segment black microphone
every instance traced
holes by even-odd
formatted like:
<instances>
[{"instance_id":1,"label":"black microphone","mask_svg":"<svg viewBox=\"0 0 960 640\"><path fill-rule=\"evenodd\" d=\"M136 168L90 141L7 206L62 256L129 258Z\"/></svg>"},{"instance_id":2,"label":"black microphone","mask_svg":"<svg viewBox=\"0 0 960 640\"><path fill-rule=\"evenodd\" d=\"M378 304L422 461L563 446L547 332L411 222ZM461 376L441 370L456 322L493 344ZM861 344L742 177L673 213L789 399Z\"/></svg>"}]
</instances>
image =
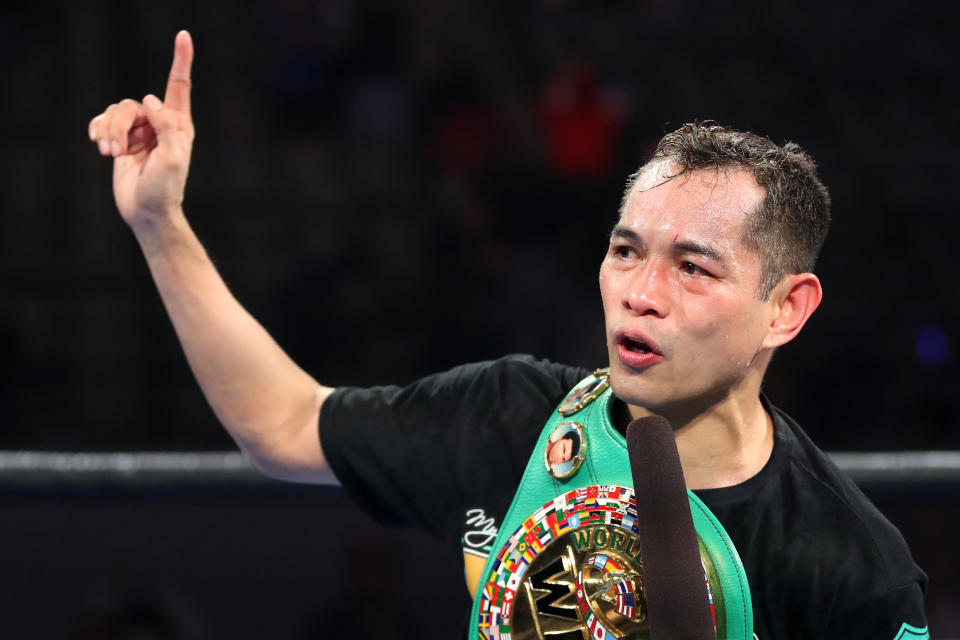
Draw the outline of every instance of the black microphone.
<instances>
[{"instance_id":1,"label":"black microphone","mask_svg":"<svg viewBox=\"0 0 960 640\"><path fill-rule=\"evenodd\" d=\"M648 623L652 640L716 640L698 544L689 505L684 478L672 428L665 418L658 416L649 416L632 421L625 432L634 485Z\"/></svg>"}]
</instances>

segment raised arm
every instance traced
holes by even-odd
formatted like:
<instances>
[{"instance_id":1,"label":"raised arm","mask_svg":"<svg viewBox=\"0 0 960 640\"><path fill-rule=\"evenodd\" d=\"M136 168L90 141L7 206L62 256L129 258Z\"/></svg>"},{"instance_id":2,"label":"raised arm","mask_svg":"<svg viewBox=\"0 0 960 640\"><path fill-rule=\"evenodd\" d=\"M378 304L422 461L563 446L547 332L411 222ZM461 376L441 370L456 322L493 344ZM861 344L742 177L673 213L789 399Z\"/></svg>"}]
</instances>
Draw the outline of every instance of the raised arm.
<instances>
[{"instance_id":1,"label":"raised arm","mask_svg":"<svg viewBox=\"0 0 960 640\"><path fill-rule=\"evenodd\" d=\"M287 356L266 331L232 296L187 222L182 205L194 137L190 100L193 44L188 32L182 31L176 36L173 62L163 101L151 94L139 102L127 99L112 105L90 121L89 136L102 155L114 157L113 186L116 203L122 218L133 230L193 372L217 417L254 464L267 475L287 480L307 482L318 480L326 465L316 429L321 405L332 389L320 385Z\"/></svg>"}]
</instances>

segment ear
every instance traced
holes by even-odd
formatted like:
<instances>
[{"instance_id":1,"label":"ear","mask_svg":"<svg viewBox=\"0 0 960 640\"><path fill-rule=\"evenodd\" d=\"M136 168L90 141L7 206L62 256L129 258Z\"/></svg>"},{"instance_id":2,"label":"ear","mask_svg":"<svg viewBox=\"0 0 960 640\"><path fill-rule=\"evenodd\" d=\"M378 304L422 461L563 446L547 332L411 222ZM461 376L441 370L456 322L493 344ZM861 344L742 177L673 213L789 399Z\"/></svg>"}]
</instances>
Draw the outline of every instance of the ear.
<instances>
[{"instance_id":1,"label":"ear","mask_svg":"<svg viewBox=\"0 0 960 640\"><path fill-rule=\"evenodd\" d=\"M822 289L818 278L813 273L789 274L771 293L771 301L773 316L763 346L767 348L775 348L787 343L796 336L819 305L822 298Z\"/></svg>"}]
</instances>

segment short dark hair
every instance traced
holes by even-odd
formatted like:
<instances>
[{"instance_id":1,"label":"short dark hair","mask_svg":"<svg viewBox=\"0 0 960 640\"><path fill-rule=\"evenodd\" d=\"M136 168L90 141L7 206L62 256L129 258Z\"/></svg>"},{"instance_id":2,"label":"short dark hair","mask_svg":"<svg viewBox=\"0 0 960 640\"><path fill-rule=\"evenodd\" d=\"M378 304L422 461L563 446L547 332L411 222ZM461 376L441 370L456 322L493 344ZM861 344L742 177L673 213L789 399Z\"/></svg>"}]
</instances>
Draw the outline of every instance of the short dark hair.
<instances>
[{"instance_id":1,"label":"short dark hair","mask_svg":"<svg viewBox=\"0 0 960 640\"><path fill-rule=\"evenodd\" d=\"M831 203L829 193L818 177L813 159L796 144L789 141L781 146L762 136L726 128L713 121L687 123L660 139L652 159L630 177L624 196L625 203L638 177L650 165L666 158L679 166L679 171L667 178L672 179L689 171L706 168L740 167L748 171L765 193L763 200L748 219L744 232L744 243L761 258L762 276L758 295L759 299L767 299L775 286L786 274L811 272L829 229Z\"/></svg>"},{"instance_id":2,"label":"short dark hair","mask_svg":"<svg viewBox=\"0 0 960 640\"><path fill-rule=\"evenodd\" d=\"M580 439L579 435L573 432L569 432L563 435L559 440L567 439L571 441L571 459L579 454L580 444Z\"/></svg>"}]
</instances>

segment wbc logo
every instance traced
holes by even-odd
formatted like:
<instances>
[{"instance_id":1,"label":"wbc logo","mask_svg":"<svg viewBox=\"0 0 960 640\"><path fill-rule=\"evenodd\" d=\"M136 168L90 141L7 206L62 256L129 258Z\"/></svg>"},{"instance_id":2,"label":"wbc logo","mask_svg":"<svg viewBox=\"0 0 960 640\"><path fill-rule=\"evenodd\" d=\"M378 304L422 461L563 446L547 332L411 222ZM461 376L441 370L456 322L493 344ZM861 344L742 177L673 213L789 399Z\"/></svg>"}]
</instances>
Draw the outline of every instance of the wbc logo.
<instances>
[{"instance_id":1,"label":"wbc logo","mask_svg":"<svg viewBox=\"0 0 960 640\"><path fill-rule=\"evenodd\" d=\"M576 489L557 497L528 517L499 551L481 587L476 639L485 640L586 640L640 639L649 637L643 579L643 565L636 521L636 508L632 489L611 485L601 485ZM725 629L718 577L708 554L701 548L705 579L716 629Z\"/></svg>"}]
</instances>

